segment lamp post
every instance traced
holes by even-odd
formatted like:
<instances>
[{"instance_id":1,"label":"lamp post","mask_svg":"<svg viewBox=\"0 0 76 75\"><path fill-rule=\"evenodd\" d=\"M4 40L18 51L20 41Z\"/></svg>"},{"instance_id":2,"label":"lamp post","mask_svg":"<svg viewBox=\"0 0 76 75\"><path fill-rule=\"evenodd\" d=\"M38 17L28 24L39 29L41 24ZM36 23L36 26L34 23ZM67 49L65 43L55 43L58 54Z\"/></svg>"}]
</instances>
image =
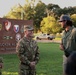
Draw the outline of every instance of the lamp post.
<instances>
[{"instance_id":1,"label":"lamp post","mask_svg":"<svg viewBox=\"0 0 76 75\"><path fill-rule=\"evenodd\" d=\"M21 20L25 19L24 18L24 15L25 13L23 9L21 11Z\"/></svg>"},{"instance_id":2,"label":"lamp post","mask_svg":"<svg viewBox=\"0 0 76 75\"><path fill-rule=\"evenodd\" d=\"M20 9L21 7L21 20L25 19L24 18L24 16L25 12L23 8L19 3L18 5Z\"/></svg>"},{"instance_id":3,"label":"lamp post","mask_svg":"<svg viewBox=\"0 0 76 75\"><path fill-rule=\"evenodd\" d=\"M20 13L20 19L23 20L24 18L24 16L25 12L23 8L19 3L18 6L15 8L10 10L14 13ZM21 11L16 11L17 9L18 7L20 10Z\"/></svg>"}]
</instances>

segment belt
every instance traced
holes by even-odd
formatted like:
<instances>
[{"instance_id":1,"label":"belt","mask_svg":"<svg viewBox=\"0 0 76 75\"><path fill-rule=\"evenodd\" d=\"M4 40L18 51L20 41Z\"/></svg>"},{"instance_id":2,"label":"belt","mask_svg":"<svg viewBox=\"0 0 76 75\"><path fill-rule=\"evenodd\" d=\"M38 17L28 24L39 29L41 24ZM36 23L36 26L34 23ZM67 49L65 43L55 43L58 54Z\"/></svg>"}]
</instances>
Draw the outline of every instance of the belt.
<instances>
[{"instance_id":1,"label":"belt","mask_svg":"<svg viewBox=\"0 0 76 75\"><path fill-rule=\"evenodd\" d=\"M21 64L26 65L25 63L21 62Z\"/></svg>"}]
</instances>

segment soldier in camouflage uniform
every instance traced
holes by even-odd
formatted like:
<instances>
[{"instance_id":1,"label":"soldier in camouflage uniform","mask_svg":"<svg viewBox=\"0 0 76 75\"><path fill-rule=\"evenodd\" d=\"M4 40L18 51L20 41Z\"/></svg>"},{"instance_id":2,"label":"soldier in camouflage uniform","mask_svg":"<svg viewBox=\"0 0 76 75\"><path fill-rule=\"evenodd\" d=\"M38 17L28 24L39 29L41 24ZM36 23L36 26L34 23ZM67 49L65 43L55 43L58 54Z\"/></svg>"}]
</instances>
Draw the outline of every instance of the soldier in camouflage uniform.
<instances>
[{"instance_id":1,"label":"soldier in camouflage uniform","mask_svg":"<svg viewBox=\"0 0 76 75\"><path fill-rule=\"evenodd\" d=\"M70 17L67 15L62 15L60 18L59 22L60 22L62 28L64 28L64 30L61 42L60 47L61 50L64 51L63 60L63 75L66 75L65 72L66 65L67 61L67 59L73 51L76 51L76 28L72 25L72 21Z\"/></svg>"},{"instance_id":2,"label":"soldier in camouflage uniform","mask_svg":"<svg viewBox=\"0 0 76 75\"><path fill-rule=\"evenodd\" d=\"M3 67L3 59L4 58L0 57L0 75L2 75L2 71L1 71Z\"/></svg>"},{"instance_id":3,"label":"soldier in camouflage uniform","mask_svg":"<svg viewBox=\"0 0 76 75\"><path fill-rule=\"evenodd\" d=\"M18 56L20 61L20 68L19 75L36 75L36 64L38 63L39 59L39 49L37 45L37 42L31 38L33 38L33 30L34 30L32 26L28 25L25 25L24 28L24 37L17 43L16 50Z\"/></svg>"}]
</instances>

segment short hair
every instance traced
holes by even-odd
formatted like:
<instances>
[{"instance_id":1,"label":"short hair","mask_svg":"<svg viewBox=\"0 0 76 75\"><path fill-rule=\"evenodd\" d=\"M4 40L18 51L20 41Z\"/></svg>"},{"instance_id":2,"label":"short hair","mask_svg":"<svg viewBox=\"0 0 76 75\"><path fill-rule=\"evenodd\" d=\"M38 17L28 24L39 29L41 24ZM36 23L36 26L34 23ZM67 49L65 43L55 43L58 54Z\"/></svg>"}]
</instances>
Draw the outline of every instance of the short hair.
<instances>
[{"instance_id":1,"label":"short hair","mask_svg":"<svg viewBox=\"0 0 76 75\"><path fill-rule=\"evenodd\" d=\"M72 26L73 25L72 21L68 21L68 19L66 23L68 26Z\"/></svg>"}]
</instances>

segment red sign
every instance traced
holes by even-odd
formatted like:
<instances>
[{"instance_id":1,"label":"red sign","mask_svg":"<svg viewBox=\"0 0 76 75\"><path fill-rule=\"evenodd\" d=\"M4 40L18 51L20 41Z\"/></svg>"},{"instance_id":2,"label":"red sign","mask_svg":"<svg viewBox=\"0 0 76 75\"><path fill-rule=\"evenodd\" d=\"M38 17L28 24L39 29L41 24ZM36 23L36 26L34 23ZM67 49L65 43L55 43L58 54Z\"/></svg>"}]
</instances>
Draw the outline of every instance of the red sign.
<instances>
[{"instance_id":1,"label":"red sign","mask_svg":"<svg viewBox=\"0 0 76 75\"><path fill-rule=\"evenodd\" d=\"M33 25L33 21L31 20L22 20L10 19L0 18L0 54L7 54L16 53L16 44L23 36L23 29L24 25Z\"/></svg>"}]
</instances>

